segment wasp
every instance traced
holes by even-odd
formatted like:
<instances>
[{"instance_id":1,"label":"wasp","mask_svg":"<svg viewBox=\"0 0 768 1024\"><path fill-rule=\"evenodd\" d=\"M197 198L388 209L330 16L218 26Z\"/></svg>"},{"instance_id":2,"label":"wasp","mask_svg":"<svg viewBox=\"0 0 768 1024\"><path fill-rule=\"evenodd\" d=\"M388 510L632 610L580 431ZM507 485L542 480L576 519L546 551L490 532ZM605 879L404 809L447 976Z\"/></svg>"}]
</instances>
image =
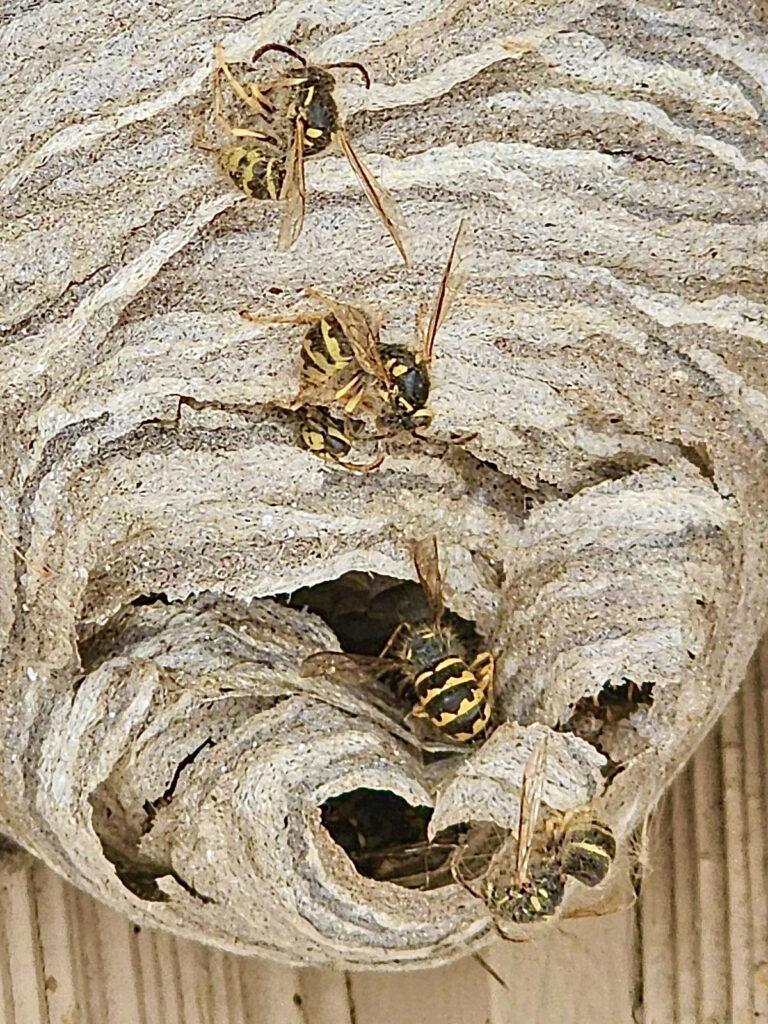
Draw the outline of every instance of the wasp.
<instances>
[{"instance_id":1,"label":"wasp","mask_svg":"<svg viewBox=\"0 0 768 1024\"><path fill-rule=\"evenodd\" d=\"M504 938L511 938L504 928L508 925L525 925L550 919L556 914L564 897L568 877L590 887L598 886L607 876L616 853L616 842L610 828L595 817L588 806L564 813L551 811L540 821L543 789L546 778L546 736L535 747L526 765L521 786L519 819L516 831L510 832L500 840L496 826L476 826L454 854L452 868L454 879L486 904L497 932Z\"/></svg>"},{"instance_id":2,"label":"wasp","mask_svg":"<svg viewBox=\"0 0 768 1024\"><path fill-rule=\"evenodd\" d=\"M402 622L396 627L377 658L340 652L320 652L306 659L301 670L307 675L344 673L350 681L368 683L372 677L395 680L399 700L409 702L411 717L425 720L446 738L463 743L481 738L490 725L492 712L492 690L495 662L490 651L481 651L470 663L465 646L449 623L445 622L444 600L436 538L432 537L415 544L414 561L418 578L430 610L430 621L418 623Z\"/></svg>"},{"instance_id":3,"label":"wasp","mask_svg":"<svg viewBox=\"0 0 768 1024\"><path fill-rule=\"evenodd\" d=\"M333 463L349 471L364 473L371 472L378 468L384 460L382 455L368 464L359 464L347 461L354 442L346 432L346 426L344 422L332 416L324 410L316 408L306 413L300 428L300 438L305 448L323 460Z\"/></svg>"},{"instance_id":4,"label":"wasp","mask_svg":"<svg viewBox=\"0 0 768 1024\"><path fill-rule=\"evenodd\" d=\"M270 323L307 324L309 328L302 343L302 383L297 401L301 405L303 392L309 388L327 388L329 400L342 403L345 413L352 414L372 395L379 409L383 402L384 420L415 432L429 425L433 415L427 406L430 390L430 370L436 337L466 279L466 222L462 219L458 227L427 323L425 309L419 311L417 325L422 341L418 353L401 346L382 346L380 340L382 317L348 303L341 302L314 289L309 289L307 294L317 299L320 309L286 316L274 316L244 309L240 315L251 322L262 324ZM340 386L340 377L348 370L347 379Z\"/></svg>"},{"instance_id":5,"label":"wasp","mask_svg":"<svg viewBox=\"0 0 768 1024\"><path fill-rule=\"evenodd\" d=\"M214 119L238 144L219 150L220 163L235 185L249 197L280 200L283 204L278 237L278 249L285 252L301 235L306 207L305 159L323 152L333 143L337 144L358 178L371 204L395 243L406 265L410 265L410 258L404 239L406 232L403 219L395 200L377 180L355 151L342 124L334 94L337 79L330 73L332 68L350 68L360 72L367 89L372 84L366 68L357 62L340 62L328 65L315 65L290 47L277 43L269 43L255 50L251 60L254 65L269 51L281 52L298 61L298 66L289 67L283 75L265 83L243 82L234 74L220 44L215 45L213 79ZM224 115L223 80L249 115L249 126L235 125Z\"/></svg>"}]
</instances>

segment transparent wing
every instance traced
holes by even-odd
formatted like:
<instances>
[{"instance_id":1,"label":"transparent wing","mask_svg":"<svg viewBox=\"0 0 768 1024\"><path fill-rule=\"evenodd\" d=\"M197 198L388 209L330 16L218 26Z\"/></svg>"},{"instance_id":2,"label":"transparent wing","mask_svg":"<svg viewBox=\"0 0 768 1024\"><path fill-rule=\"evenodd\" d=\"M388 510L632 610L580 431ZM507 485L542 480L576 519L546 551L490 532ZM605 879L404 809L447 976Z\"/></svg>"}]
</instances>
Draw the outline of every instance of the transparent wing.
<instances>
[{"instance_id":1,"label":"transparent wing","mask_svg":"<svg viewBox=\"0 0 768 1024\"><path fill-rule=\"evenodd\" d=\"M424 335L422 351L422 359L429 365L433 355L435 339L457 295L463 289L467 276L467 261L468 249L466 231L466 222L463 218L459 224L451 249L447 263L438 288L428 326Z\"/></svg>"},{"instance_id":2,"label":"transparent wing","mask_svg":"<svg viewBox=\"0 0 768 1024\"><path fill-rule=\"evenodd\" d=\"M440 572L437 538L433 536L416 543L414 547L414 561L419 581L427 599L435 624L439 624L442 618L444 610L443 587L442 577Z\"/></svg>"},{"instance_id":3,"label":"transparent wing","mask_svg":"<svg viewBox=\"0 0 768 1024\"><path fill-rule=\"evenodd\" d=\"M323 651L308 656L302 663L300 672L303 677L325 676L353 685L373 685L382 671L396 667L397 663L396 659L354 654L343 652Z\"/></svg>"},{"instance_id":4,"label":"transparent wing","mask_svg":"<svg viewBox=\"0 0 768 1024\"><path fill-rule=\"evenodd\" d=\"M316 297L331 311L340 325L361 368L379 380L389 388L390 381L380 353L378 342L378 331L369 318L361 309L346 303L342 303L313 289L308 289L307 294Z\"/></svg>"},{"instance_id":5,"label":"transparent wing","mask_svg":"<svg viewBox=\"0 0 768 1024\"><path fill-rule=\"evenodd\" d=\"M544 786L546 779L547 738L546 733L536 744L529 758L524 771L521 790L515 865L515 875L517 884L523 884L526 880L532 845L540 813Z\"/></svg>"},{"instance_id":6,"label":"transparent wing","mask_svg":"<svg viewBox=\"0 0 768 1024\"><path fill-rule=\"evenodd\" d=\"M478 898L483 899L482 884L485 879L494 856L504 842L506 833L492 822L475 823L453 853L450 864L453 877L461 885Z\"/></svg>"},{"instance_id":7,"label":"transparent wing","mask_svg":"<svg viewBox=\"0 0 768 1024\"><path fill-rule=\"evenodd\" d=\"M368 198L397 247L406 266L411 266L410 257L404 239L407 232L404 220L398 205L390 194L377 180L356 154L344 130L338 130L335 136L343 153L358 177Z\"/></svg>"},{"instance_id":8,"label":"transparent wing","mask_svg":"<svg viewBox=\"0 0 768 1024\"><path fill-rule=\"evenodd\" d=\"M301 118L296 118L292 145L288 156L285 176L279 197L283 205L278 238L278 251L288 251L301 234L304 219L306 195L304 172L304 126Z\"/></svg>"}]
</instances>

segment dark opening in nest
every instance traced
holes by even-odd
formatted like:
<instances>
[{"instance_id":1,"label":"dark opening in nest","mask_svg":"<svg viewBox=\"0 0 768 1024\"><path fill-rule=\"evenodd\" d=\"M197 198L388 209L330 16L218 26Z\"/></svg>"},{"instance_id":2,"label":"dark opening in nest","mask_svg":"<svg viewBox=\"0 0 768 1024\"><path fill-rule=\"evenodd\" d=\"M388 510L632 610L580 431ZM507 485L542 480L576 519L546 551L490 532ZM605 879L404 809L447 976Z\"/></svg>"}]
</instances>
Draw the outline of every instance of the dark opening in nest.
<instances>
[{"instance_id":1,"label":"dark opening in nest","mask_svg":"<svg viewBox=\"0 0 768 1024\"><path fill-rule=\"evenodd\" d=\"M353 654L378 655L397 626L403 622L419 623L431 620L426 598L420 586L415 582L372 573L348 572L336 579L301 588L289 595L280 595L278 599L294 608L305 608L319 616L335 633L343 650ZM448 611L444 615L444 623L451 626L470 654L479 651L480 640L472 622Z\"/></svg>"},{"instance_id":2,"label":"dark opening in nest","mask_svg":"<svg viewBox=\"0 0 768 1024\"><path fill-rule=\"evenodd\" d=\"M454 883L449 861L463 833L460 827L447 828L430 844L427 838L427 827L432 815L432 808L427 806L413 806L392 792L362 788L329 799L321 807L322 823L336 843L343 848L361 875L379 881L385 881L412 889L430 890Z\"/></svg>"},{"instance_id":3,"label":"dark opening in nest","mask_svg":"<svg viewBox=\"0 0 768 1024\"><path fill-rule=\"evenodd\" d=\"M613 759L610 754L613 739L617 730L632 714L641 709L649 709L654 703L652 682L637 683L624 677L618 686L605 684L596 696L583 697L575 704L567 720L559 726L561 731L574 733L590 743L608 759L602 771L607 781L611 781L625 768L622 763Z\"/></svg>"}]
</instances>

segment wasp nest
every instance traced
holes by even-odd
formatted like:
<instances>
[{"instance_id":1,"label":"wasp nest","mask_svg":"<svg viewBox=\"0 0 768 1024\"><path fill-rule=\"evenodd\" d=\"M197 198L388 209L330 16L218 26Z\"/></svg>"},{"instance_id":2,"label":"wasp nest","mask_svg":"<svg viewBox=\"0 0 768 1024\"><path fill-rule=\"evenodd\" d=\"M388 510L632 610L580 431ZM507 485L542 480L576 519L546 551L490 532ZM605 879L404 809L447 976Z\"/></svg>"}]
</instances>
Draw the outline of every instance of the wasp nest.
<instances>
[{"instance_id":1,"label":"wasp nest","mask_svg":"<svg viewBox=\"0 0 768 1024\"><path fill-rule=\"evenodd\" d=\"M449 857L471 820L513 828L527 753L537 735L550 735L546 805L560 812L592 802L622 845L737 686L762 628L767 594L768 406L765 208L768 197L765 12L759 4L722 0L673 5L537 0L491 3L269 5L263 14L236 0L222 13L214 3L150 5L20 9L7 31L2 109L3 293L0 624L4 654L0 711L2 830L77 885L139 921L229 949L301 963L393 967L448 961L489 937L487 907L453 881ZM399 202L413 237L413 271L407 272L342 158L331 152L307 163L307 224L291 252L277 254L275 204L246 201L189 140L208 105L213 39L237 62L268 40L286 41L320 61L362 60L373 75L369 92L351 76L338 84L349 136ZM437 339L427 439L398 436L368 443L385 458L379 471L358 475L322 462L297 443L296 393L302 328L245 324L237 311L254 304L277 315L300 307L308 287L383 313L388 342L411 344L415 310L433 294L458 222L465 216L474 251L469 282ZM412 543L434 534L440 547L447 607L497 659L496 728L486 743L424 752L412 727L364 687L300 673L306 656L330 648L373 652L418 598Z\"/></svg>"}]
</instances>

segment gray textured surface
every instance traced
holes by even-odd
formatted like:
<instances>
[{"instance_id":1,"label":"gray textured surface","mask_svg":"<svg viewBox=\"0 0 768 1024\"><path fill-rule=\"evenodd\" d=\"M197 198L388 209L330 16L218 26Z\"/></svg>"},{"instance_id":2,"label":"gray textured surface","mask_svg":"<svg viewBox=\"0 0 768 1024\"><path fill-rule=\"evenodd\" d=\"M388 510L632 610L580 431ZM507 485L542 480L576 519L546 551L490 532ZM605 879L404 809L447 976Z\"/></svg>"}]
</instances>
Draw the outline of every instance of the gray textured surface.
<instances>
[{"instance_id":1,"label":"gray textured surface","mask_svg":"<svg viewBox=\"0 0 768 1024\"><path fill-rule=\"evenodd\" d=\"M53 569L45 579L28 570L7 544L0 549L0 623L6 648L0 716L3 819L8 832L70 878L119 908L218 944L314 962L379 963L449 959L487 925L483 910L452 890L423 897L361 882L325 842L287 779L313 764L313 784L338 792L337 768L348 755L414 795L420 785L408 752L361 712L354 723L333 701L300 696L237 722L249 751L263 730L280 735L287 768L255 800L249 763L233 736L222 798L203 768L189 774L165 839L175 870L201 893L215 881L218 903L206 905L173 887L169 903L145 907L118 882L88 819L91 796L119 762L128 818L157 773L190 751L189 718L170 716L161 745L142 763L141 701L191 700L181 667L171 681L158 672L158 652L138 655L117 619L114 676L97 667L81 686L78 644L140 593L164 592L181 601L207 591L247 601L363 568L410 577L409 542L434 531L445 556L449 604L475 620L500 657L500 705L514 718L554 724L576 697L622 675L656 682L656 702L623 741L631 762L605 797L605 812L620 833L636 822L738 684L765 620L766 392L766 99L768 68L764 10L739 4L542 3L284 4L271 10L228 4L229 22L207 5L73 3L22 8L3 30L0 278L3 283L2 528L30 558ZM290 309L307 285L387 311L386 340L413 338L414 310L434 291L456 222L470 220L474 251L471 282L438 340L434 377L434 444L389 446L381 472L362 479L325 466L299 449L288 405L296 391L300 329L248 327L236 314L244 306ZM207 107L211 43L218 37L235 58L272 38L286 39L320 59L363 59L376 79L370 92L342 83L350 136L401 203L416 243L413 273L407 275L342 160L331 155L308 166L310 201L305 233L290 254L275 254L276 210L242 200L190 144L191 120ZM270 837L286 800L293 810L287 837L318 844L298 902L284 896L297 883L296 863L277 846L258 853L252 835ZM195 680L235 672L192 645ZM203 838L228 842L210 879ZM477 433L464 451L440 448L450 434ZM287 623L256 643L290 645ZM482 570L490 559L504 568L502 585ZM318 887L327 866L336 901ZM231 908L259 906L242 923Z\"/></svg>"}]
</instances>

